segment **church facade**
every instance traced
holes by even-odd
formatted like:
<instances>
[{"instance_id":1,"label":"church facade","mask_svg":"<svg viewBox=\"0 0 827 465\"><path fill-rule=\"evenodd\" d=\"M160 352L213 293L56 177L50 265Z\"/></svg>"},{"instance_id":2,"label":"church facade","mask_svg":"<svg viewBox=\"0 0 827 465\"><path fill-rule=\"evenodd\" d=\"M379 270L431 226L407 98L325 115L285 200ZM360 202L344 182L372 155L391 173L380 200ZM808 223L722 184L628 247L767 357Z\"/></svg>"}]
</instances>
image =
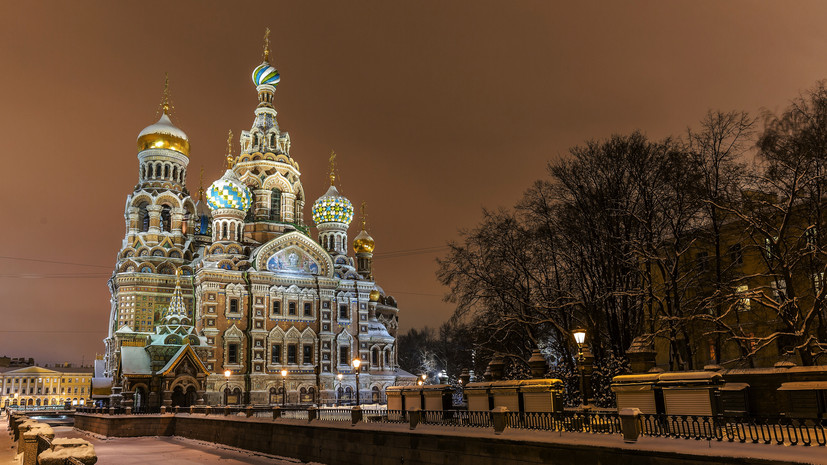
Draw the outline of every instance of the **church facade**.
<instances>
[{"instance_id":1,"label":"church facade","mask_svg":"<svg viewBox=\"0 0 827 465\"><path fill-rule=\"evenodd\" d=\"M415 377L397 368L397 334L399 311L395 300L376 284L372 270L374 241L367 232L363 209L361 230L351 243L347 234L354 215L352 203L337 190L332 155L329 190L312 204L311 217L317 233L314 239L304 214L306 200L298 162L290 155L290 136L278 127L273 100L281 75L269 62L269 47L265 45L264 60L251 74L258 98L251 129L240 134L240 153L235 156L231 137L228 141L226 173L193 200L186 188L190 146L187 135L172 123L166 90L159 120L141 131L138 138L138 184L127 198L124 217L126 232L109 287L111 294L110 321L105 353L106 376L112 379L114 393L128 405L252 404L353 402L358 391L362 402L383 401L386 386L415 383ZM362 362L357 375L353 360Z\"/></svg>"}]
</instances>

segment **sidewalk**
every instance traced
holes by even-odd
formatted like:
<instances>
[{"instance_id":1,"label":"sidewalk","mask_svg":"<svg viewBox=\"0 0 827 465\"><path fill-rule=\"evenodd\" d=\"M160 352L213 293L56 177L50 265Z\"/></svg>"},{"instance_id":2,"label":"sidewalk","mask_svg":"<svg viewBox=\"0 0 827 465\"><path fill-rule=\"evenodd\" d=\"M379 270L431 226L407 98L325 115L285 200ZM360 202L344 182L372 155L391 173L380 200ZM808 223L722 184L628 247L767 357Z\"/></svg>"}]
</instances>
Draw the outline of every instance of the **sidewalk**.
<instances>
[{"instance_id":1,"label":"sidewalk","mask_svg":"<svg viewBox=\"0 0 827 465\"><path fill-rule=\"evenodd\" d=\"M19 465L19 462L15 459L16 453L16 446L11 436L11 432L7 430L8 423L7 422L7 414L5 413L0 414L0 465Z\"/></svg>"}]
</instances>

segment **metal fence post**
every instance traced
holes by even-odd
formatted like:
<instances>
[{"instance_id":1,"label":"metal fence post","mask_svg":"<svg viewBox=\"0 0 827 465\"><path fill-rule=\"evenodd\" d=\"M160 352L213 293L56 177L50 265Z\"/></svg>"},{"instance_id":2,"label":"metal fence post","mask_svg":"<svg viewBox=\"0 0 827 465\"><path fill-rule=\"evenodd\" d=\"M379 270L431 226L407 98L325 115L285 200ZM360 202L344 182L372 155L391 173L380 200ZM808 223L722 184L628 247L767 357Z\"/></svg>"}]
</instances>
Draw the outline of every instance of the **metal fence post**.
<instances>
[{"instance_id":1,"label":"metal fence post","mask_svg":"<svg viewBox=\"0 0 827 465\"><path fill-rule=\"evenodd\" d=\"M356 426L355 425L360 422L363 421L363 414L362 410L360 406L356 406L351 408L351 415L352 425Z\"/></svg>"},{"instance_id":2,"label":"metal fence post","mask_svg":"<svg viewBox=\"0 0 827 465\"><path fill-rule=\"evenodd\" d=\"M318 410L316 406L312 406L307 409L308 416L308 422L312 422L312 421L317 419L318 417Z\"/></svg>"},{"instance_id":3,"label":"metal fence post","mask_svg":"<svg viewBox=\"0 0 827 465\"><path fill-rule=\"evenodd\" d=\"M281 410L279 406L274 406L272 409L272 418L275 420L281 418Z\"/></svg>"}]
</instances>

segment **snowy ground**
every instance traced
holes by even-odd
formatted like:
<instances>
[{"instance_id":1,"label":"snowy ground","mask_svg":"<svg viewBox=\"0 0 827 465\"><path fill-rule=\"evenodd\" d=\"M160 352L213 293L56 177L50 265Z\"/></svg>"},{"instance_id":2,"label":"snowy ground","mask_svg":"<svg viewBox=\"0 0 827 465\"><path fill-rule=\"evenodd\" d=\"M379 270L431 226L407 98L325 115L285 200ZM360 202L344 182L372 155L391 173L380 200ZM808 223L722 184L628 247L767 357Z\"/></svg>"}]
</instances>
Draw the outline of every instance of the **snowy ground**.
<instances>
[{"instance_id":1,"label":"snowy ground","mask_svg":"<svg viewBox=\"0 0 827 465\"><path fill-rule=\"evenodd\" d=\"M260 465L297 465L305 463L294 459L244 451L216 444L175 437L150 437L102 439L68 427L55 427L56 437L80 437L92 443L99 459L97 465L145 465L149 463L166 463L180 465L241 465L245 464Z\"/></svg>"}]
</instances>

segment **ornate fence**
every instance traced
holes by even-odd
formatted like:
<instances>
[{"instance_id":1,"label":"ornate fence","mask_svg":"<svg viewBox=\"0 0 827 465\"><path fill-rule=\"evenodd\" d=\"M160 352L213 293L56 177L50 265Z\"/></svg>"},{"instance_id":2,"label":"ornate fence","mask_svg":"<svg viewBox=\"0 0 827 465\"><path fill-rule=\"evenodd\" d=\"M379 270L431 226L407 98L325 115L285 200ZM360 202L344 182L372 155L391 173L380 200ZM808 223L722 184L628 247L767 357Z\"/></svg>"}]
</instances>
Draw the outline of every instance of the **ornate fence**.
<instances>
[{"instance_id":1,"label":"ornate fence","mask_svg":"<svg viewBox=\"0 0 827 465\"><path fill-rule=\"evenodd\" d=\"M339 422L404 423L472 428L491 428L496 426L495 415L503 415L506 428L561 432L576 432L596 434L622 434L621 419L616 411L588 411L574 410L559 412L507 412L452 410L423 410L411 411L376 409L361 409L361 414L357 416L351 408L311 408L291 407L286 408L265 406L233 406L219 407L195 406L189 407L162 408L157 411L143 411L138 414L160 413L186 413L210 415L242 415L247 417L274 418ZM817 446L827 446L827 420L811 419L705 416L683 415L639 414L636 421L640 434L645 436L731 442ZM77 408L80 413L122 414L129 413L125 409Z\"/></svg>"}]
</instances>

